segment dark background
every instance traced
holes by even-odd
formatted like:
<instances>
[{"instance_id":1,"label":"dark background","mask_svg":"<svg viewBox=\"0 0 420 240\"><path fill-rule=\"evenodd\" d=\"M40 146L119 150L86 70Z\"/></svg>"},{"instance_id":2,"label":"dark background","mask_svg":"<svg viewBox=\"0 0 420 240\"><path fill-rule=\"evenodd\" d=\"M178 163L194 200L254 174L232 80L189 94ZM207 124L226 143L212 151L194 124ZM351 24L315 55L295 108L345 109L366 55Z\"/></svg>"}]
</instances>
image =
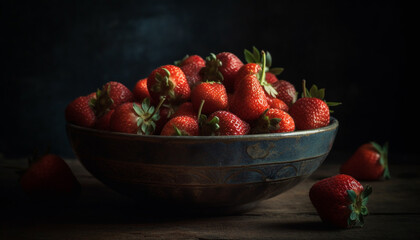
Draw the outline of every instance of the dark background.
<instances>
[{"instance_id":1,"label":"dark background","mask_svg":"<svg viewBox=\"0 0 420 240\"><path fill-rule=\"evenodd\" d=\"M406 161L419 151L409 138L412 131L410 123L416 122L410 112L404 110L410 101L408 91L414 87L408 84L407 33L411 30L407 27L409 6L402 5L399 1L245 1L67 1L35 1L31 2L11 1L1 1L1 43L2 51L1 102L2 106L1 121L0 153L7 157L21 157L29 155L36 148L43 149L51 145L51 151L67 157L74 156L68 142L65 130L64 109L71 100L94 91L108 81L120 81L131 89L138 79L145 77L155 68L161 65L172 63L187 54L198 54L204 57L212 52L231 51L243 59L243 49L254 46L269 51L273 57L273 66L286 68L280 77L293 83L300 93L302 79L326 88L326 100L331 101L341 101L343 105L336 107L333 114L340 122L339 132L333 149L352 152L360 144L373 140L382 143L390 141L390 153L400 156L392 161Z\"/></svg>"}]
</instances>

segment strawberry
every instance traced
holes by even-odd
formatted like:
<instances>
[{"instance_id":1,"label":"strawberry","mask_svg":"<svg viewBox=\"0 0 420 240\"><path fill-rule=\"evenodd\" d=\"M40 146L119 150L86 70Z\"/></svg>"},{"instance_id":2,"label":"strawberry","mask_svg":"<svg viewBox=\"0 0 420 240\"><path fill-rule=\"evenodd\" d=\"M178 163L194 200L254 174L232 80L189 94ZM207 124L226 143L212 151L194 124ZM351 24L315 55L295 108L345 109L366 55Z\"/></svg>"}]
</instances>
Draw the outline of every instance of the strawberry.
<instances>
[{"instance_id":1,"label":"strawberry","mask_svg":"<svg viewBox=\"0 0 420 240\"><path fill-rule=\"evenodd\" d=\"M261 70L260 78L257 77L257 74L253 74L247 75L241 78L236 79L237 83L235 84L237 88L234 93L231 100L229 107L230 111L242 119L248 122L258 119L264 112L264 111L270 107L267 101L266 94L261 84L261 79L265 79L265 66L264 64ZM265 53L262 54L265 55Z\"/></svg>"},{"instance_id":2,"label":"strawberry","mask_svg":"<svg viewBox=\"0 0 420 240\"><path fill-rule=\"evenodd\" d=\"M179 106L175 112L171 117L172 118L178 116L184 115L185 116L189 116L195 118L197 118L197 113L194 109L192 102L185 102L180 105Z\"/></svg>"},{"instance_id":3,"label":"strawberry","mask_svg":"<svg viewBox=\"0 0 420 240\"><path fill-rule=\"evenodd\" d=\"M311 87L310 91L307 90L305 84L305 80L303 80L303 97L297 100L291 107L289 111L294 120L296 125L296 129L300 130L313 129L323 127L328 125L330 121L330 111L329 106L335 106L341 103L332 103L327 104L323 99L325 94L325 89L318 89L315 84Z\"/></svg>"},{"instance_id":4,"label":"strawberry","mask_svg":"<svg viewBox=\"0 0 420 240\"><path fill-rule=\"evenodd\" d=\"M202 77L200 73L201 68L205 67L206 62L203 58L198 55L194 55L190 56L186 55L182 60L174 62L176 63L174 64L178 66L181 68L185 75L187 79L189 85L191 89L202 80Z\"/></svg>"},{"instance_id":5,"label":"strawberry","mask_svg":"<svg viewBox=\"0 0 420 240\"><path fill-rule=\"evenodd\" d=\"M45 154L31 164L27 170L23 174L20 179L20 185L25 193L30 197L37 200L45 200L54 201L58 199L68 200L78 196L80 192L81 188L80 184L68 165L60 156L53 154Z\"/></svg>"},{"instance_id":6,"label":"strawberry","mask_svg":"<svg viewBox=\"0 0 420 240\"><path fill-rule=\"evenodd\" d=\"M295 130L295 126L293 118L286 112L282 110L274 108L270 108L265 111L256 122L252 129L252 133L272 133L291 132Z\"/></svg>"},{"instance_id":7,"label":"strawberry","mask_svg":"<svg viewBox=\"0 0 420 240\"><path fill-rule=\"evenodd\" d=\"M146 98L152 99L151 98L147 86L147 78L143 78L143 79L138 80L135 85L132 92L133 92L134 100L137 102L141 102Z\"/></svg>"},{"instance_id":8,"label":"strawberry","mask_svg":"<svg viewBox=\"0 0 420 240\"><path fill-rule=\"evenodd\" d=\"M220 110L211 114L208 118L204 115L200 115L200 119L201 135L223 136L230 135L245 135L249 133L250 127L248 123L244 121L234 114L230 112L222 110Z\"/></svg>"},{"instance_id":9,"label":"strawberry","mask_svg":"<svg viewBox=\"0 0 420 240\"><path fill-rule=\"evenodd\" d=\"M178 116L169 120L164 126L161 132L161 135L168 136L198 136L199 134L199 126L196 118L195 118L188 116Z\"/></svg>"},{"instance_id":10,"label":"strawberry","mask_svg":"<svg viewBox=\"0 0 420 240\"><path fill-rule=\"evenodd\" d=\"M275 98L267 94L266 95L267 101L270 106L270 108L275 108L288 112L289 108L287 104L283 101L277 98Z\"/></svg>"},{"instance_id":11,"label":"strawberry","mask_svg":"<svg viewBox=\"0 0 420 240\"><path fill-rule=\"evenodd\" d=\"M236 78L236 74L243 65L243 63L235 54L228 52L222 52L216 55L212 53L206 59L206 66L201 69L200 73L204 81L222 82L226 88L227 92L233 92L234 84Z\"/></svg>"},{"instance_id":12,"label":"strawberry","mask_svg":"<svg viewBox=\"0 0 420 240\"><path fill-rule=\"evenodd\" d=\"M260 65L255 63L247 63L240 68L237 73L236 76L234 83L234 89L235 91L238 87L239 84L240 86L241 79L245 78L248 75L256 75L260 73L262 69Z\"/></svg>"},{"instance_id":13,"label":"strawberry","mask_svg":"<svg viewBox=\"0 0 420 240\"><path fill-rule=\"evenodd\" d=\"M359 180L368 180L389 179L390 175L388 165L388 142L383 147L378 144L374 142L369 142L371 143L366 143L360 146L348 160L344 163L342 165L340 169L340 173L347 174Z\"/></svg>"},{"instance_id":14,"label":"strawberry","mask_svg":"<svg viewBox=\"0 0 420 240\"><path fill-rule=\"evenodd\" d=\"M96 129L105 130L109 130L110 126L110 121L111 117L115 110L116 109L112 109L107 112L101 117L97 119L94 126Z\"/></svg>"},{"instance_id":15,"label":"strawberry","mask_svg":"<svg viewBox=\"0 0 420 240\"><path fill-rule=\"evenodd\" d=\"M100 117L105 114L108 110L114 109L118 106L126 102L130 102L134 101L134 96L132 92L123 84L119 82L111 81L103 85L102 88L97 90L96 94L96 98L91 98L90 104L94 111L96 116Z\"/></svg>"},{"instance_id":16,"label":"strawberry","mask_svg":"<svg viewBox=\"0 0 420 240\"><path fill-rule=\"evenodd\" d=\"M183 71L178 67L174 65L164 65L153 70L149 76L147 82L147 87L149 91L151 97L154 102L160 102L162 97L166 98L166 103L174 104L184 102L190 98L191 90L188 83L185 75Z\"/></svg>"},{"instance_id":17,"label":"strawberry","mask_svg":"<svg viewBox=\"0 0 420 240\"><path fill-rule=\"evenodd\" d=\"M355 179L349 175L339 174L316 182L311 188L309 192L310 200L317 211L322 221L341 228L348 228L357 226L362 227L364 223L364 218L368 213L367 205L368 197L372 193L372 189L369 185L365 188Z\"/></svg>"},{"instance_id":18,"label":"strawberry","mask_svg":"<svg viewBox=\"0 0 420 240\"><path fill-rule=\"evenodd\" d=\"M228 107L228 96L225 88L223 84L216 82L202 82L195 87L192 91L191 97L191 101L193 105L195 111L198 111L203 100L207 103L203 106L202 113L207 114L213 113L218 110L226 110Z\"/></svg>"},{"instance_id":19,"label":"strawberry","mask_svg":"<svg viewBox=\"0 0 420 240\"><path fill-rule=\"evenodd\" d=\"M89 95L87 96L82 96L78 97L68 104L65 110L65 117L66 121L67 121L74 124L85 127L93 127L96 121L96 117L94 112L89 103L93 98Z\"/></svg>"},{"instance_id":20,"label":"strawberry","mask_svg":"<svg viewBox=\"0 0 420 240\"><path fill-rule=\"evenodd\" d=\"M271 78L266 78L268 83L269 80L276 91L278 93L276 97L281 100L285 102L289 107L294 103L296 102L297 98L297 93L293 84L285 80L279 80L275 81L275 79ZM267 76L271 75L267 72Z\"/></svg>"},{"instance_id":21,"label":"strawberry","mask_svg":"<svg viewBox=\"0 0 420 240\"><path fill-rule=\"evenodd\" d=\"M146 97L140 105L134 102L130 102L122 104L116 108L110 119L110 130L118 132L129 133L143 135L150 135L154 133L156 128L156 122L160 117L158 112L164 100L164 97L156 108L150 104L150 100Z\"/></svg>"}]
</instances>

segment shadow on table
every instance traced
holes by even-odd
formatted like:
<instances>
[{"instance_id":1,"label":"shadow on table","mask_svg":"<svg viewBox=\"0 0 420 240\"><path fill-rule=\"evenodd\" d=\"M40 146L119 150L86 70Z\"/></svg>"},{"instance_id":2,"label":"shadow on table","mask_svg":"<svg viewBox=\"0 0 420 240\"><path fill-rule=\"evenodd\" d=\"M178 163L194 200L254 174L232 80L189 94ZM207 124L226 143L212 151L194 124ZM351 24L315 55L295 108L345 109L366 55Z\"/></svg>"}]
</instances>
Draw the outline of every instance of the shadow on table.
<instances>
[{"instance_id":1,"label":"shadow on table","mask_svg":"<svg viewBox=\"0 0 420 240\"><path fill-rule=\"evenodd\" d=\"M336 232L342 231L342 230L327 224L319 220L320 221L300 221L278 222L274 222L264 225L263 226L263 227L268 229L269 230L288 230L309 231L338 231Z\"/></svg>"}]
</instances>

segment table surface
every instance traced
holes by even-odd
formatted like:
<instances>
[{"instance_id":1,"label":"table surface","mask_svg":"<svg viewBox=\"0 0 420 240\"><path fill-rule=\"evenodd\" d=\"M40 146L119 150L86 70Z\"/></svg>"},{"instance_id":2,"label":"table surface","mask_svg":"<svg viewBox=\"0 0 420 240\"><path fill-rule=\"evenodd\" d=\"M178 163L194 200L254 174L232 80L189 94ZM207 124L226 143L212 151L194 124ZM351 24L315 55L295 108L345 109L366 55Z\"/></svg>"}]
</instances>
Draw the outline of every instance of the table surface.
<instances>
[{"instance_id":1,"label":"table surface","mask_svg":"<svg viewBox=\"0 0 420 240\"><path fill-rule=\"evenodd\" d=\"M255 209L239 215L227 216L215 216L155 215L137 210L138 203L109 189L90 175L77 160L65 159L82 185L82 192L79 198L70 204L51 208L33 203L26 199L18 184L18 176L13 169L0 167L0 239L203 239L363 239L420 239L420 180L419 165L407 164L390 166L392 179L385 181L362 182L363 185L370 184L373 188L373 192L369 199L368 207L370 214L365 218L365 227L349 229L336 229L322 223L308 197L309 188L317 181L338 173L339 163L329 163L328 158L314 174L294 188L276 197L264 201ZM25 164L24 159L0 159L0 166L21 166Z\"/></svg>"}]
</instances>

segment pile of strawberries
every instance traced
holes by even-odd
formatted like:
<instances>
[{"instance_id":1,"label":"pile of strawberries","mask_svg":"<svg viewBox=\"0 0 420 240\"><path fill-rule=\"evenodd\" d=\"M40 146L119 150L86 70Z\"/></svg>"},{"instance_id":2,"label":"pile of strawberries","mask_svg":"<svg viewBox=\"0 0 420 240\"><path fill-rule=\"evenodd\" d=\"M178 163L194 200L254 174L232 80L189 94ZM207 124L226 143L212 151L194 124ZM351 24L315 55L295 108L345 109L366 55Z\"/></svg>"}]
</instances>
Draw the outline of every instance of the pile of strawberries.
<instances>
[{"instance_id":1,"label":"pile of strawberries","mask_svg":"<svg viewBox=\"0 0 420 240\"><path fill-rule=\"evenodd\" d=\"M68 105L65 111L66 121L81 126L111 131L144 135L216 136L287 132L298 130L311 129L327 126L330 120L330 106L338 103L328 103L323 100L325 91L313 85L311 89L307 90L303 80L303 93L301 98L297 99L298 95L293 84L285 80L279 80L276 75L280 74L284 69L271 67L272 59L269 52L260 51L254 47L252 51L244 50L246 64L234 54L230 52L213 53L204 59L197 55L187 56L181 60L154 69L147 78L140 79L131 90L120 82L108 82L95 92L75 99Z\"/></svg>"}]
</instances>

